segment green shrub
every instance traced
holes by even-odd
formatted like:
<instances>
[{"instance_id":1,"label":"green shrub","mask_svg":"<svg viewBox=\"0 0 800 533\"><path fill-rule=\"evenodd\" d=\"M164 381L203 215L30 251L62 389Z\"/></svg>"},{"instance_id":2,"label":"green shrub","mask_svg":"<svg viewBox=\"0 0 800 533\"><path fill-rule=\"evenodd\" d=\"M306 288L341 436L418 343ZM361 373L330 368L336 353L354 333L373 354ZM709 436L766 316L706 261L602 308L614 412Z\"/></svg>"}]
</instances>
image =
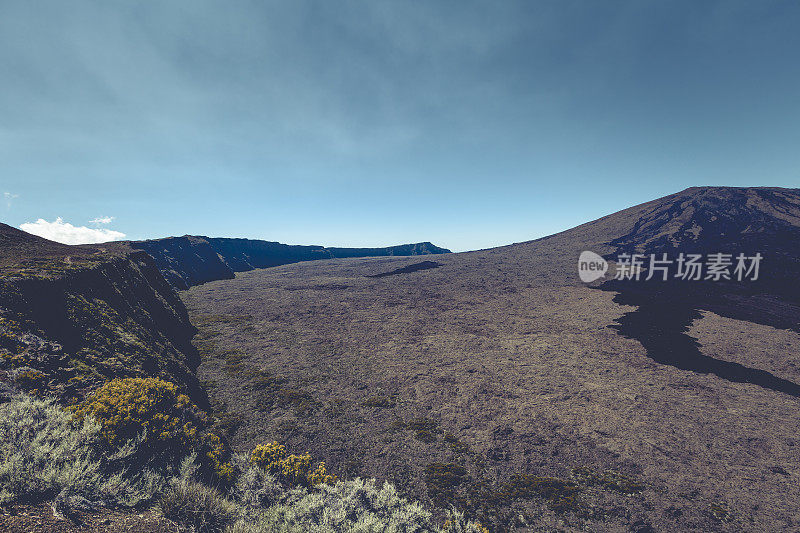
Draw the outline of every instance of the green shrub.
<instances>
[{"instance_id":1,"label":"green shrub","mask_svg":"<svg viewBox=\"0 0 800 533\"><path fill-rule=\"evenodd\" d=\"M322 405L309 392L297 389L292 389L282 388L274 392L274 398L275 404L281 407L293 407L298 416L308 416Z\"/></svg>"},{"instance_id":2,"label":"green shrub","mask_svg":"<svg viewBox=\"0 0 800 533\"><path fill-rule=\"evenodd\" d=\"M90 493L97 490L103 483L100 460L93 448L98 439L100 427L89 419L75 425L63 410L48 402L21 396L2 408L0 415L0 495L0 501L9 501L23 497L54 496L66 487L73 487L77 493Z\"/></svg>"},{"instance_id":3,"label":"green shrub","mask_svg":"<svg viewBox=\"0 0 800 533\"><path fill-rule=\"evenodd\" d=\"M467 480L467 471L463 466L452 463L431 463L425 467L425 477L428 493L434 503L440 506L443 506L453 501L457 487L462 483Z\"/></svg>"},{"instance_id":4,"label":"green shrub","mask_svg":"<svg viewBox=\"0 0 800 533\"><path fill-rule=\"evenodd\" d=\"M310 531L317 533L360 532L414 533L419 532L464 533L489 533L479 524L466 520L462 514L452 510L443 528L438 526L430 513L418 503L401 498L392 484L386 483L379 487L374 479L366 480L358 479L325 485L312 492L300 487L285 494L283 501L266 509L252 517L241 519L229 528L225 533L304 533Z\"/></svg>"},{"instance_id":5,"label":"green shrub","mask_svg":"<svg viewBox=\"0 0 800 533\"><path fill-rule=\"evenodd\" d=\"M286 489L275 476L264 469L254 465L245 456L237 454L232 461L239 471L231 491L231 497L248 509L265 508L279 502L286 491Z\"/></svg>"},{"instance_id":6,"label":"green shrub","mask_svg":"<svg viewBox=\"0 0 800 533\"><path fill-rule=\"evenodd\" d=\"M606 470L602 473L598 473L588 467L582 466L573 468L572 473L573 478L579 483L589 486L594 485L600 486L606 489L628 495L636 494L640 492L645 488L644 484L630 476L625 475L613 470Z\"/></svg>"},{"instance_id":7,"label":"green shrub","mask_svg":"<svg viewBox=\"0 0 800 533\"><path fill-rule=\"evenodd\" d=\"M407 423L405 427L415 432L415 438L424 442L429 443L436 442L437 438L436 434L443 432L438 426L437 422L423 418L419 418Z\"/></svg>"},{"instance_id":8,"label":"green shrub","mask_svg":"<svg viewBox=\"0 0 800 533\"><path fill-rule=\"evenodd\" d=\"M489 529L478 522L469 521L465 518L464 514L454 509L451 509L445 522L442 528L442 533L489 533Z\"/></svg>"},{"instance_id":9,"label":"green shrub","mask_svg":"<svg viewBox=\"0 0 800 533\"><path fill-rule=\"evenodd\" d=\"M725 502L712 502L706 509L706 513L714 520L718 522L731 522L734 518L734 514L730 507Z\"/></svg>"},{"instance_id":10,"label":"green shrub","mask_svg":"<svg viewBox=\"0 0 800 533\"><path fill-rule=\"evenodd\" d=\"M39 395L47 390L49 377L44 372L28 367L22 367L11 371L11 377L20 388L30 394Z\"/></svg>"},{"instance_id":11,"label":"green shrub","mask_svg":"<svg viewBox=\"0 0 800 533\"><path fill-rule=\"evenodd\" d=\"M529 474L515 474L510 477L508 488L512 496L521 499L531 499L537 496L545 499L553 510L560 513L580 510L581 506L578 500L580 489L576 484L558 478L538 476Z\"/></svg>"},{"instance_id":12,"label":"green shrub","mask_svg":"<svg viewBox=\"0 0 800 533\"><path fill-rule=\"evenodd\" d=\"M274 376L267 371L260 369L256 369L248 376L250 377L252 386L257 390L266 391L270 391L275 389L285 381L282 378Z\"/></svg>"},{"instance_id":13,"label":"green shrub","mask_svg":"<svg viewBox=\"0 0 800 533\"><path fill-rule=\"evenodd\" d=\"M223 353L226 363L225 371L230 375L234 376L241 374L246 370L246 366L244 362L247 358L246 354L233 350Z\"/></svg>"},{"instance_id":14,"label":"green shrub","mask_svg":"<svg viewBox=\"0 0 800 533\"><path fill-rule=\"evenodd\" d=\"M141 459L142 445L149 441L144 432L115 449L109 447L101 425L90 416L75 417L53 403L20 395L10 403L0 407L0 504L18 500L52 500L54 509L93 505L132 506L158 497L158 505L163 515L197 531L227 531L231 533L270 532L329 532L352 531L487 533L479 525L466 521L462 515L452 512L445 529L438 527L429 512L418 503L399 497L393 485L386 483L378 489L375 479L340 482L326 472L324 462L313 469L310 455L288 455L284 446L274 443L257 447L250 456L235 456L229 465L234 482L227 498L220 491L194 480L198 466L193 455L181 461L172 456L152 455L152 448L144 448L149 454L137 468L125 469L120 466L133 456ZM290 487L283 483L297 482L298 486Z\"/></svg>"},{"instance_id":15,"label":"green shrub","mask_svg":"<svg viewBox=\"0 0 800 533\"><path fill-rule=\"evenodd\" d=\"M462 442L455 436L447 432L444 437L444 441L449 444L454 453L461 454L471 454L472 451L468 444Z\"/></svg>"}]
</instances>

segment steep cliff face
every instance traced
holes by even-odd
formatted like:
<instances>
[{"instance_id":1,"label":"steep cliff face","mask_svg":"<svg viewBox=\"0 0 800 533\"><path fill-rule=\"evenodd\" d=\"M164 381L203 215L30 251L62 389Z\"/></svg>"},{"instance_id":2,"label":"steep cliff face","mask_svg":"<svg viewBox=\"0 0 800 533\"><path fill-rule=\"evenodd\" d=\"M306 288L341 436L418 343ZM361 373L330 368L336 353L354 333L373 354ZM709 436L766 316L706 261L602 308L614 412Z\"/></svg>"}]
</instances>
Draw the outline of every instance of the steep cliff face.
<instances>
[{"instance_id":1,"label":"steep cliff face","mask_svg":"<svg viewBox=\"0 0 800 533\"><path fill-rule=\"evenodd\" d=\"M277 242L234 238L208 238L209 244L227 263L234 272L248 271L257 268L264 268L303 261L326 259L333 257L323 246L288 245Z\"/></svg>"},{"instance_id":2,"label":"steep cliff face","mask_svg":"<svg viewBox=\"0 0 800 533\"><path fill-rule=\"evenodd\" d=\"M129 246L146 251L155 258L158 267L169 282L176 288L181 290L213 280L234 278L234 273L305 261L324 259L381 256L408 256L450 253L450 251L427 242L379 248L328 248L321 246L288 245L276 242L236 238L214 238L186 236L145 241L131 242Z\"/></svg>"},{"instance_id":3,"label":"steep cliff face","mask_svg":"<svg viewBox=\"0 0 800 533\"><path fill-rule=\"evenodd\" d=\"M173 287L182 290L192 286L219 279L230 279L234 277L233 271L229 265L210 244L207 238L188 236L134 242L130 244L134 248L143 250L153 257L158 268L166 279Z\"/></svg>"},{"instance_id":4,"label":"steep cliff face","mask_svg":"<svg viewBox=\"0 0 800 533\"><path fill-rule=\"evenodd\" d=\"M80 397L103 382L117 377L158 376L182 386L200 406L207 403L193 371L199 361L190 340L195 331L179 298L158 270L155 260L146 253L115 245L104 249L88 247L53 246L47 241L37 240L27 244L27 254L8 256L9 248L1 247L2 273L0 280L0 380L5 390L49 391L66 400ZM9 232L6 226L0 229L7 237ZM36 252L39 244L47 254Z\"/></svg>"},{"instance_id":5,"label":"steep cliff face","mask_svg":"<svg viewBox=\"0 0 800 533\"><path fill-rule=\"evenodd\" d=\"M452 253L450 250L436 246L430 242L421 242L423 243L408 244L393 246L382 248L327 248L333 257L339 258L354 257L389 256L405 256L428 255Z\"/></svg>"}]
</instances>

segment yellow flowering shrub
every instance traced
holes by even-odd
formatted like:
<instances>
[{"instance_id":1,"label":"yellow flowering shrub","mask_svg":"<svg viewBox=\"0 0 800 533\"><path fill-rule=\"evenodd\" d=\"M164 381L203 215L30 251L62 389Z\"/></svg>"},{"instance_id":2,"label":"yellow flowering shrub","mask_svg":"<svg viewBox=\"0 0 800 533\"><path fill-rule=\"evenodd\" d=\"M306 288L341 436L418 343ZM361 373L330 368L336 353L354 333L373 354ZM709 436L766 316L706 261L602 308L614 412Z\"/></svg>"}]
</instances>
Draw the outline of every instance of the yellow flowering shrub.
<instances>
[{"instance_id":1,"label":"yellow flowering shrub","mask_svg":"<svg viewBox=\"0 0 800 533\"><path fill-rule=\"evenodd\" d=\"M224 481L229 482L233 480L234 474L234 466L229 462L223 460L228 451L220 437L213 433L208 433L205 437L206 445L210 450L206 452L206 456L211 463L211 467L219 478Z\"/></svg>"},{"instance_id":2,"label":"yellow flowering shrub","mask_svg":"<svg viewBox=\"0 0 800 533\"><path fill-rule=\"evenodd\" d=\"M194 451L206 459L205 463L222 482L232 481L235 469L227 459L230 453L223 440L207 428L208 422L204 413L192 403L188 396L181 394L175 384L156 378L123 378L108 382L88 396L83 402L69 408L78 419L93 417L101 426L101 434L110 446L117 446L146 431L146 444L153 445L182 454Z\"/></svg>"},{"instance_id":3,"label":"yellow flowering shrub","mask_svg":"<svg viewBox=\"0 0 800 533\"><path fill-rule=\"evenodd\" d=\"M325 462L320 462L316 468L312 470L313 458L307 453L301 455L287 454L286 447L276 442L266 444L257 445L251 453L251 462L277 476L286 482L293 485L307 485L312 486L324 483L331 484L336 483L336 476L327 473Z\"/></svg>"},{"instance_id":4,"label":"yellow flowering shrub","mask_svg":"<svg viewBox=\"0 0 800 533\"><path fill-rule=\"evenodd\" d=\"M187 396L178 392L177 385L157 378L124 378L110 381L89 395L85 401L71 408L74 414L80 419L92 416L101 426L101 434L110 445L118 445L146 430L148 441L171 441L178 440L181 444L190 445L196 441L198 416L193 411L193 405Z\"/></svg>"},{"instance_id":5,"label":"yellow flowering shrub","mask_svg":"<svg viewBox=\"0 0 800 533\"><path fill-rule=\"evenodd\" d=\"M308 482L308 477L312 464L313 460L310 454L306 453L307 454L297 455L292 454L288 456L281 461L281 468L280 477L290 484L295 485L304 484Z\"/></svg>"},{"instance_id":6,"label":"yellow flowering shrub","mask_svg":"<svg viewBox=\"0 0 800 533\"><path fill-rule=\"evenodd\" d=\"M462 521L458 519L454 520L452 518L448 518L442 526L442 531L448 533L465 531L464 525ZM468 527L466 531L470 531L478 533L490 533L490 530L479 522L468 522Z\"/></svg>"},{"instance_id":7,"label":"yellow flowering shrub","mask_svg":"<svg viewBox=\"0 0 800 533\"><path fill-rule=\"evenodd\" d=\"M286 447L275 442L265 444L260 444L255 447L251 454L251 462L264 469L273 473L277 473L281 468L281 462L286 456Z\"/></svg>"},{"instance_id":8,"label":"yellow flowering shrub","mask_svg":"<svg viewBox=\"0 0 800 533\"><path fill-rule=\"evenodd\" d=\"M317 485L324 484L333 485L337 480L336 476L327 472L325 462L320 462L315 470L309 473L307 477L311 485Z\"/></svg>"}]
</instances>

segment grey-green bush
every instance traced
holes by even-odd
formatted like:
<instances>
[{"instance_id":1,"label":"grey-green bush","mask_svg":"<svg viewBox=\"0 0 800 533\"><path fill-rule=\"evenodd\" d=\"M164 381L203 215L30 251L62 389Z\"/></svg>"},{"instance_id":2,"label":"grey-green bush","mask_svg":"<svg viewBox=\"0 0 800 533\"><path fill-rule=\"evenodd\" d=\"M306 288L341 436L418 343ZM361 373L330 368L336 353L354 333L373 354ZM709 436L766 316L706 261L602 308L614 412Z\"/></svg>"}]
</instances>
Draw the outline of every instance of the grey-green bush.
<instances>
[{"instance_id":1,"label":"grey-green bush","mask_svg":"<svg viewBox=\"0 0 800 533\"><path fill-rule=\"evenodd\" d=\"M56 512L102 505L132 506L158 498L159 507L165 516L198 531L240 533L281 532L371 532L404 533L445 531L435 524L431 514L418 503L401 498L392 484L378 486L374 480L341 481L332 486L325 484L311 489L286 487L266 471L249 463L247 456L236 456L234 460L237 476L228 497L194 479L198 468L192 455L177 464L166 463L163 457L142 457L140 446L146 436L142 435L116 450L109 450L103 446L99 426L90 419L78 422L54 403L21 395L0 407L0 504L22 500L51 501ZM451 533L485 533L458 513L451 513L446 532ZM138 467L126 470L119 465L134 461Z\"/></svg>"},{"instance_id":2,"label":"grey-green bush","mask_svg":"<svg viewBox=\"0 0 800 533\"><path fill-rule=\"evenodd\" d=\"M111 456L104 455L100 440L99 425L88 419L78 424L61 408L52 402L21 395L0 407L0 504L17 500L52 499L61 506L69 507L72 503L79 502L84 506L88 503L134 505L153 496L163 485L164 477L144 467L134 475L111 467L112 459L120 459L135 452L136 442L128 443Z\"/></svg>"},{"instance_id":3,"label":"grey-green bush","mask_svg":"<svg viewBox=\"0 0 800 533\"><path fill-rule=\"evenodd\" d=\"M262 468L253 465L245 455L235 454L232 460L237 472L236 481L231 490L230 496L234 499L248 511L259 511L279 502L287 493L287 488L280 483L277 478Z\"/></svg>"},{"instance_id":4,"label":"grey-green bush","mask_svg":"<svg viewBox=\"0 0 800 533\"><path fill-rule=\"evenodd\" d=\"M378 487L375 480L354 479L349 481L339 481L334 486L323 485L310 492L305 489L295 489L285 494L281 503L273 505L256 516L248 516L227 529L227 533L299 533L303 532L326 533L343 532L366 533L407 533L444 531L433 522L432 515L417 502L411 502L399 496L394 486L388 482ZM461 514L451 514L448 531L468 533L481 533L475 524L465 520Z\"/></svg>"},{"instance_id":5,"label":"grey-green bush","mask_svg":"<svg viewBox=\"0 0 800 533\"><path fill-rule=\"evenodd\" d=\"M103 484L102 465L94 450L100 427L88 420L78 426L74 425L64 411L51 403L20 396L1 408L0 417L0 501L5 503L19 498L41 496L56 496L65 488L81 495L99 493Z\"/></svg>"}]
</instances>

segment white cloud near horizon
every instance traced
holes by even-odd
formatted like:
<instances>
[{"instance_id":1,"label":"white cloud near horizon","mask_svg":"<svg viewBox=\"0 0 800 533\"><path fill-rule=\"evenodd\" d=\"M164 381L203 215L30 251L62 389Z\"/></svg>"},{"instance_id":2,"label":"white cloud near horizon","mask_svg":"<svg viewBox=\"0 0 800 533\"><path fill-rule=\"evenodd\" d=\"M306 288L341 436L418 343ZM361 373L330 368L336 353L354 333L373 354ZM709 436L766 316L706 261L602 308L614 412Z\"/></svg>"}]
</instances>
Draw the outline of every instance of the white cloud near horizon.
<instances>
[{"instance_id":1,"label":"white cloud near horizon","mask_svg":"<svg viewBox=\"0 0 800 533\"><path fill-rule=\"evenodd\" d=\"M20 229L24 231L59 243L72 245L79 244L93 244L123 239L126 235L121 232L104 228L91 228L84 226L75 226L64 221L61 217L57 217L55 221L49 222L41 218L34 222L27 222L20 225ZM110 222L113 217L103 217L103 219L108 218Z\"/></svg>"},{"instance_id":2,"label":"white cloud near horizon","mask_svg":"<svg viewBox=\"0 0 800 533\"><path fill-rule=\"evenodd\" d=\"M89 221L90 223L95 224L109 224L113 221L115 217L107 216L103 216L101 217L97 217Z\"/></svg>"}]
</instances>

